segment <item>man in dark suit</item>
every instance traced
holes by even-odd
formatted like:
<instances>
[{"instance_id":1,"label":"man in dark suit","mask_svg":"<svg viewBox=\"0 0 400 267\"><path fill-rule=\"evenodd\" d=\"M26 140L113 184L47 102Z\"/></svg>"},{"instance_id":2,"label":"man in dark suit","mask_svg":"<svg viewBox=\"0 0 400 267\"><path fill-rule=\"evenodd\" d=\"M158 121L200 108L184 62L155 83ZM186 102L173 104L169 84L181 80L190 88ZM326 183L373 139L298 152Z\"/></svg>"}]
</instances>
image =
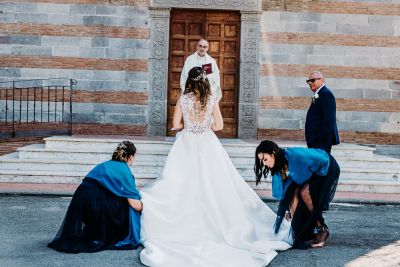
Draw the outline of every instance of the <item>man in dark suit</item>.
<instances>
[{"instance_id":1,"label":"man in dark suit","mask_svg":"<svg viewBox=\"0 0 400 267\"><path fill-rule=\"evenodd\" d=\"M339 144L339 138L336 121L336 102L333 93L324 84L324 78L321 72L317 71L310 72L309 78L306 82L314 93L311 104L307 113L305 125L305 133L307 145L310 148L319 148L324 150L330 155L332 146ZM324 247L329 236L329 231L322 214L320 214L316 225L317 233L311 246L316 248L316 247ZM306 186L302 191L302 196L310 200L305 202L307 207L311 212L313 209L313 205L311 195L315 195L315 192L318 188ZM330 196L336 189L337 179L332 182ZM322 211L328 210L328 207L323 207Z\"/></svg>"},{"instance_id":2,"label":"man in dark suit","mask_svg":"<svg viewBox=\"0 0 400 267\"><path fill-rule=\"evenodd\" d=\"M305 135L308 148L319 148L324 150L330 154L332 146L340 143L339 138L336 121L336 102L333 93L324 84L324 78L321 72L317 71L310 72L309 78L306 82L314 93L311 104L307 113L305 125Z\"/></svg>"}]
</instances>

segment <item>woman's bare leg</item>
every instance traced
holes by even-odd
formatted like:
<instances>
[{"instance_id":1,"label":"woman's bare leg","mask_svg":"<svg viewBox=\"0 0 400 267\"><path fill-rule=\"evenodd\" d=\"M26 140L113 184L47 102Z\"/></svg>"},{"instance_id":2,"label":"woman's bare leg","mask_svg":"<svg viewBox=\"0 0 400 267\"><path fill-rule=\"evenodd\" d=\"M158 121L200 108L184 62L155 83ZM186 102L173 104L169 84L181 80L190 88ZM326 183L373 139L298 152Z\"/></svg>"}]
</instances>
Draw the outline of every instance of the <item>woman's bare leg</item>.
<instances>
[{"instance_id":1,"label":"woman's bare leg","mask_svg":"<svg viewBox=\"0 0 400 267\"><path fill-rule=\"evenodd\" d=\"M296 189L293 197L290 204L290 218L286 218L289 219L293 218L295 212L298 204L299 203L298 190L299 189Z\"/></svg>"},{"instance_id":2,"label":"woman's bare leg","mask_svg":"<svg viewBox=\"0 0 400 267\"><path fill-rule=\"evenodd\" d=\"M316 226L318 230L318 232L316 236L315 237L313 244L311 245L313 248L317 248L325 246L326 240L328 239L329 233L328 229L326 227L322 226L321 222L318 219L316 222ZM308 210L311 212L314 210L313 204L308 184L307 184L300 189L300 194Z\"/></svg>"},{"instance_id":3,"label":"woman's bare leg","mask_svg":"<svg viewBox=\"0 0 400 267\"><path fill-rule=\"evenodd\" d=\"M300 190L300 194L307 208L310 212L313 212L314 209L309 188L309 184L305 184Z\"/></svg>"}]
</instances>

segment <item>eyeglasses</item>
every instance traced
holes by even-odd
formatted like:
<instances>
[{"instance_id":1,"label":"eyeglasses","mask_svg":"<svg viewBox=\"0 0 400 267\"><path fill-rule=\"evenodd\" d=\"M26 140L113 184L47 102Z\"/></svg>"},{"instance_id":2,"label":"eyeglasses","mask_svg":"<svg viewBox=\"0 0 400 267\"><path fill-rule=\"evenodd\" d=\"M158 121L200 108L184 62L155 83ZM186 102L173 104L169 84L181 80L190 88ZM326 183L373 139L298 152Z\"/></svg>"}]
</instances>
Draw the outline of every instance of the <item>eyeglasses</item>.
<instances>
[{"instance_id":1,"label":"eyeglasses","mask_svg":"<svg viewBox=\"0 0 400 267\"><path fill-rule=\"evenodd\" d=\"M310 79L306 80L307 85L308 84L311 84L315 82L317 80L321 80L321 78L312 78L314 79Z\"/></svg>"},{"instance_id":2,"label":"eyeglasses","mask_svg":"<svg viewBox=\"0 0 400 267\"><path fill-rule=\"evenodd\" d=\"M203 48L208 48L208 46L206 45L200 45L199 43L198 47Z\"/></svg>"}]
</instances>

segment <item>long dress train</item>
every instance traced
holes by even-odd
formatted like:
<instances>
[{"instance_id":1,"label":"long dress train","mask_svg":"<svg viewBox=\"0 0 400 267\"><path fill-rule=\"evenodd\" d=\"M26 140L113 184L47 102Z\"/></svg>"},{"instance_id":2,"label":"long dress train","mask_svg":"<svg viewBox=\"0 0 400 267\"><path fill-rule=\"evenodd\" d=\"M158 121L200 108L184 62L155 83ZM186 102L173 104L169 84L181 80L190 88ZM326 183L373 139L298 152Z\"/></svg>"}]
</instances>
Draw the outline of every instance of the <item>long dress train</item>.
<instances>
[{"instance_id":1,"label":"long dress train","mask_svg":"<svg viewBox=\"0 0 400 267\"><path fill-rule=\"evenodd\" d=\"M164 168L156 182L145 186L141 192L144 206L142 217L141 240L145 248L141 251L140 258L143 263L149 266L176 267L189 267L202 266L206 267L233 266L247 267L258 266L266 266L277 254L276 250L284 250L289 248L292 242L289 223L285 221L278 235L274 234L273 226L276 216L274 212L262 202L255 192L251 189L237 171L223 147L214 133L210 128L212 108L215 100L211 97L204 111L196 106L195 95L187 94L180 97L180 103L183 114L185 128L177 138L167 158Z\"/></svg>"}]
</instances>

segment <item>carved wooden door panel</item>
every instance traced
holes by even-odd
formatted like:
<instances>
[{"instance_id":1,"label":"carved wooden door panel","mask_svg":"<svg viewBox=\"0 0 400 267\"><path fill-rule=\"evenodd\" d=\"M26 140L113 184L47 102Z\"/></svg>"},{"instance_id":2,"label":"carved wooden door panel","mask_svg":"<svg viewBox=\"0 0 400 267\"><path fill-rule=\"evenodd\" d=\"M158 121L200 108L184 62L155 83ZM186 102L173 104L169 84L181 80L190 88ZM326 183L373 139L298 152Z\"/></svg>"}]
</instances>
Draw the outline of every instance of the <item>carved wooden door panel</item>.
<instances>
[{"instance_id":1,"label":"carved wooden door panel","mask_svg":"<svg viewBox=\"0 0 400 267\"><path fill-rule=\"evenodd\" d=\"M197 41L201 38L207 39L209 43L209 49L208 53L216 60L220 71L221 80L222 98L220 102L220 106L224 122L224 129L216 133L220 137L228 137L237 138L238 104L239 75L240 43L240 16L239 12L223 11L185 10L171 10L169 58L168 91L168 124L167 135L174 135L171 131L174 108L180 94L180 76L183 65L187 56L193 54L197 48Z\"/></svg>"}]
</instances>

